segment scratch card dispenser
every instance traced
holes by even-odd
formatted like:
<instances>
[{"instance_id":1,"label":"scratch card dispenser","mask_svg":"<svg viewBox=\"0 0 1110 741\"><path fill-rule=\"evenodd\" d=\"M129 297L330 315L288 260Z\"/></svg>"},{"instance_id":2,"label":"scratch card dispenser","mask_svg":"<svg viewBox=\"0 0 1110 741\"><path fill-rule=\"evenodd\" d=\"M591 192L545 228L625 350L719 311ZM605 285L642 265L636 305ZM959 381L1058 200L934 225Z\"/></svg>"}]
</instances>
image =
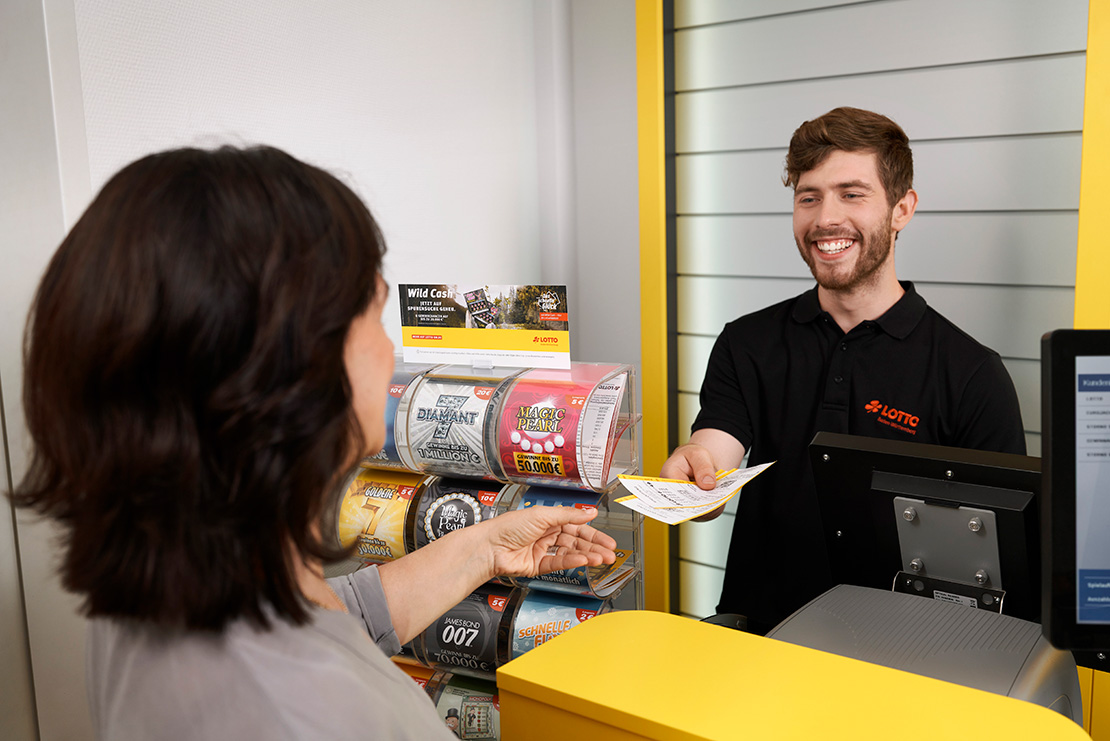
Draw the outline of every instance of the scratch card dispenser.
<instances>
[{"instance_id":1,"label":"scratch card dispenser","mask_svg":"<svg viewBox=\"0 0 1110 741\"><path fill-rule=\"evenodd\" d=\"M430 683L432 683L436 674L434 670L419 664L406 663L400 662L394 662L397 666L411 678L423 689L428 693Z\"/></svg>"},{"instance_id":2,"label":"scratch card dispenser","mask_svg":"<svg viewBox=\"0 0 1110 741\"><path fill-rule=\"evenodd\" d=\"M427 689L435 704L439 715L446 725L462 739L493 740L500 738L498 686L493 682L442 672L437 674Z\"/></svg>"},{"instance_id":3,"label":"scratch card dispenser","mask_svg":"<svg viewBox=\"0 0 1110 741\"><path fill-rule=\"evenodd\" d=\"M632 548L617 548L615 563L555 571L531 578L519 577L508 577L509 582L519 587L586 597L608 598L613 595L639 573L638 557ZM516 508L523 509L534 506L596 508L600 510L599 515L591 524L601 530L608 531L606 520L610 514L602 501L605 496L592 491L533 486L522 488Z\"/></svg>"},{"instance_id":4,"label":"scratch card dispenser","mask_svg":"<svg viewBox=\"0 0 1110 741\"><path fill-rule=\"evenodd\" d=\"M486 428L494 424L497 408L507 380L519 374L521 369L505 370L476 370L462 366L444 366L422 377L408 402L398 405L398 420L404 415L406 423L397 427L397 447L407 468L450 476L497 478L484 444L490 433Z\"/></svg>"},{"instance_id":5,"label":"scratch card dispenser","mask_svg":"<svg viewBox=\"0 0 1110 741\"><path fill-rule=\"evenodd\" d=\"M402 645L398 653L390 658L396 664L408 666L417 666L424 667L424 664L416 654L414 646L414 641L411 640L407 643Z\"/></svg>"},{"instance_id":6,"label":"scratch card dispenser","mask_svg":"<svg viewBox=\"0 0 1110 741\"><path fill-rule=\"evenodd\" d=\"M341 503L338 524L338 537L343 546L355 545L354 559L370 563L383 563L397 559L405 554L405 527L408 511L423 477L417 474L363 468L349 481Z\"/></svg>"},{"instance_id":7,"label":"scratch card dispenser","mask_svg":"<svg viewBox=\"0 0 1110 741\"><path fill-rule=\"evenodd\" d=\"M436 620L415 640L417 654L426 666L493 680L497 666L507 662L507 635L515 601L509 600L514 591L508 587L490 583L482 586Z\"/></svg>"},{"instance_id":8,"label":"scratch card dispenser","mask_svg":"<svg viewBox=\"0 0 1110 741\"><path fill-rule=\"evenodd\" d=\"M574 597L533 590L525 592L512 623L511 649L509 659L514 659L570 629L608 610L609 604L599 599Z\"/></svg>"},{"instance_id":9,"label":"scratch card dispenser","mask_svg":"<svg viewBox=\"0 0 1110 741\"><path fill-rule=\"evenodd\" d=\"M512 383L504 398L491 448L496 447L503 477L512 481L542 485L560 485L605 490L614 483L616 474L633 464L629 461L611 471L617 444L630 426L630 414L621 415L622 404L627 406L626 392L630 376L628 366L574 364L570 370L535 369L526 372Z\"/></svg>"},{"instance_id":10,"label":"scratch card dispenser","mask_svg":"<svg viewBox=\"0 0 1110 741\"><path fill-rule=\"evenodd\" d=\"M406 526L406 533L412 533L408 545L409 552L420 548L452 531L471 526L496 515L498 502L505 487L500 484L479 480L432 477L426 482L416 503L409 511L410 524Z\"/></svg>"},{"instance_id":11,"label":"scratch card dispenser","mask_svg":"<svg viewBox=\"0 0 1110 741\"><path fill-rule=\"evenodd\" d=\"M395 367L388 391L385 413L386 434L382 451L363 460L362 466L395 469L405 469L406 465L398 450L396 440L396 427L398 423L404 424L404 419L399 419L397 413L402 400L407 400L415 389L416 383L423 375L437 366L429 364L404 363L399 356L395 356Z\"/></svg>"}]
</instances>

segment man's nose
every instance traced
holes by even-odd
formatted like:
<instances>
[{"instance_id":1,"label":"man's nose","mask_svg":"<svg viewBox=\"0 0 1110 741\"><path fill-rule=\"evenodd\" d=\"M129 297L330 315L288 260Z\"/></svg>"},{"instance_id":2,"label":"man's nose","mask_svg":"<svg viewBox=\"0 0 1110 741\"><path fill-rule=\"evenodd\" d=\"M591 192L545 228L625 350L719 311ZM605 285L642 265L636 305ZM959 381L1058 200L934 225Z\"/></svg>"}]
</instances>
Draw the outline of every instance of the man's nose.
<instances>
[{"instance_id":1,"label":"man's nose","mask_svg":"<svg viewBox=\"0 0 1110 741\"><path fill-rule=\"evenodd\" d=\"M819 206L819 211L817 217L817 227L826 228L836 226L842 223L843 219L843 212L838 202L834 199L824 199Z\"/></svg>"}]
</instances>

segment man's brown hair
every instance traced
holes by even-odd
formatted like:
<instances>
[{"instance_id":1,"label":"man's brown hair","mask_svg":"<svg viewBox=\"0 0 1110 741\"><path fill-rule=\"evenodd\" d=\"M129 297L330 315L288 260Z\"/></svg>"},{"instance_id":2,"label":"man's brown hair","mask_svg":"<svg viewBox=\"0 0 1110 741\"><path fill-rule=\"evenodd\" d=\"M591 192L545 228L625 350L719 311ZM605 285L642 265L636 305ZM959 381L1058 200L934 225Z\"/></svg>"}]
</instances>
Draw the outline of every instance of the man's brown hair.
<instances>
[{"instance_id":1,"label":"man's brown hair","mask_svg":"<svg viewBox=\"0 0 1110 741\"><path fill-rule=\"evenodd\" d=\"M898 202L913 185L913 160L908 137L900 126L885 116L869 111L848 107L840 107L801 125L794 133L790 141L783 180L785 185L796 188L801 175L819 166L833 150L876 153L879 176L891 206Z\"/></svg>"}]
</instances>

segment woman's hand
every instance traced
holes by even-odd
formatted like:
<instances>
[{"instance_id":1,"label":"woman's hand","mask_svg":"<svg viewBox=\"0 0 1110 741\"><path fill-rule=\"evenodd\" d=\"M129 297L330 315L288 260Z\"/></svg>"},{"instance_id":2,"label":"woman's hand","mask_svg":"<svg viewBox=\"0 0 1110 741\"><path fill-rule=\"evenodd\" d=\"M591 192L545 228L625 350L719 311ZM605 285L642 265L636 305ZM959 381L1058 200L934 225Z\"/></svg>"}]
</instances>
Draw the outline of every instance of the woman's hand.
<instances>
[{"instance_id":1,"label":"woman's hand","mask_svg":"<svg viewBox=\"0 0 1110 741\"><path fill-rule=\"evenodd\" d=\"M497 575L533 576L549 571L615 562L614 539L586 524L596 516L598 510L569 507L533 507L503 514L469 527L454 531L401 558L378 567L395 631L401 643L405 643L482 584Z\"/></svg>"},{"instance_id":2,"label":"woman's hand","mask_svg":"<svg viewBox=\"0 0 1110 741\"><path fill-rule=\"evenodd\" d=\"M505 513L484 523L492 556L492 576L507 575L531 577L551 571L614 563L616 540L586 523L597 515L597 509L580 509L572 507L551 507L541 506Z\"/></svg>"}]
</instances>

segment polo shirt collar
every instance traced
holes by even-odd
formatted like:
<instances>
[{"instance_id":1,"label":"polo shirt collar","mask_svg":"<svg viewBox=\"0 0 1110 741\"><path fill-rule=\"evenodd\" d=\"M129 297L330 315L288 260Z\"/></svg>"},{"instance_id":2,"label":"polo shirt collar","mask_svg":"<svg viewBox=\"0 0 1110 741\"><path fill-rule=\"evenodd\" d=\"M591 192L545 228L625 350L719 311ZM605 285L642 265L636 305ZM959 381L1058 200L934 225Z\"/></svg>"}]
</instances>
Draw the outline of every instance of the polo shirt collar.
<instances>
[{"instance_id":1,"label":"polo shirt collar","mask_svg":"<svg viewBox=\"0 0 1110 741\"><path fill-rule=\"evenodd\" d=\"M927 303L916 291L912 281L899 281L905 293L892 307L874 322L886 333L897 339L903 339L911 333L924 315ZM792 311L792 318L799 323L809 323L827 314L820 308L817 285L799 296Z\"/></svg>"}]
</instances>

